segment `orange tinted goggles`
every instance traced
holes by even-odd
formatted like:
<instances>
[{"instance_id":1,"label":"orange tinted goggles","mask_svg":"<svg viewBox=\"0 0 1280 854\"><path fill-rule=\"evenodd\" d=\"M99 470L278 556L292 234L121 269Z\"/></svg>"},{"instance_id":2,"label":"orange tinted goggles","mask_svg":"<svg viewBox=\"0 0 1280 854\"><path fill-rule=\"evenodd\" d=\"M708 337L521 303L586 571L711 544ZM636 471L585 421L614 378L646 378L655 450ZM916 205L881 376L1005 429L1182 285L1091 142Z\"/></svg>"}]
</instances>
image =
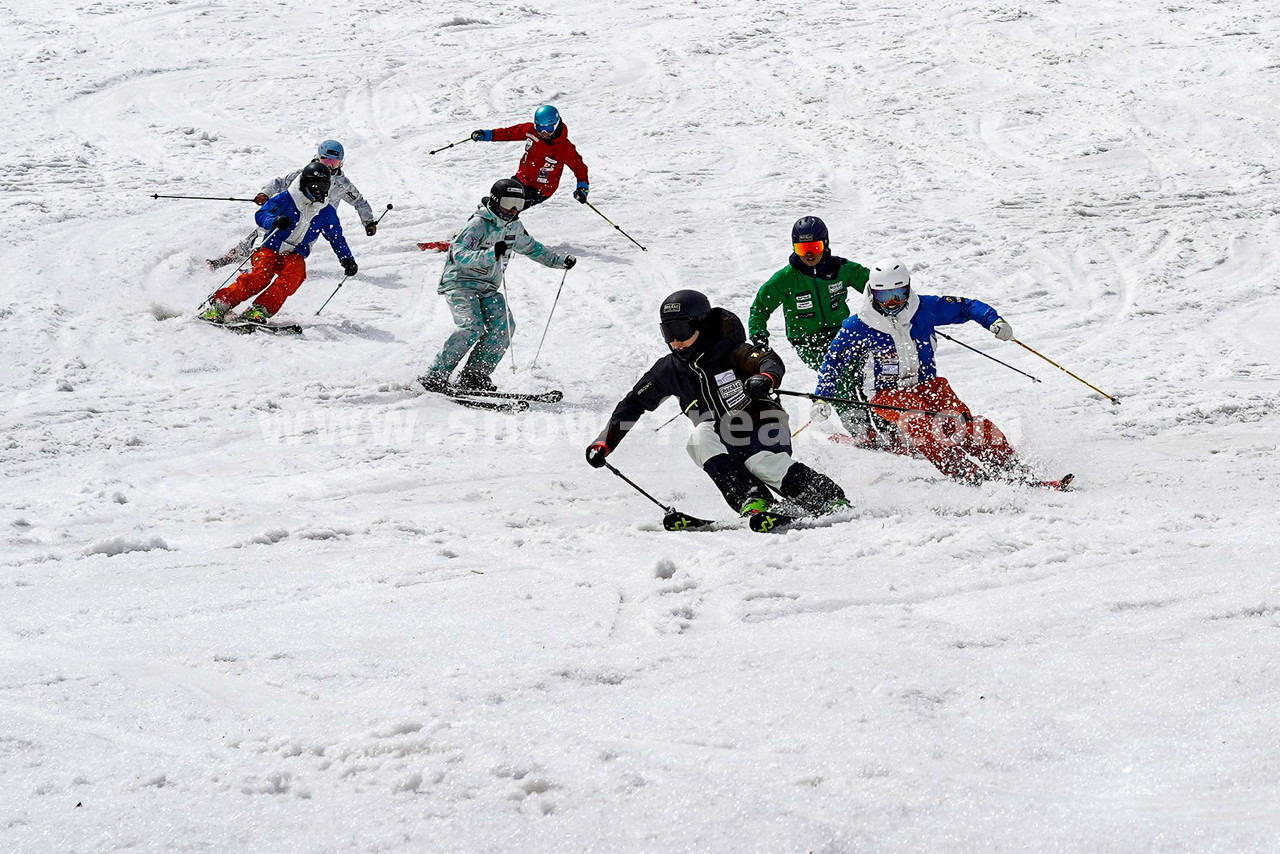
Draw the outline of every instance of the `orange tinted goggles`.
<instances>
[{"instance_id":1,"label":"orange tinted goggles","mask_svg":"<svg viewBox=\"0 0 1280 854\"><path fill-rule=\"evenodd\" d=\"M810 241L812 242L794 243L793 248L795 254L802 256L809 254L821 254L824 249L824 241Z\"/></svg>"}]
</instances>

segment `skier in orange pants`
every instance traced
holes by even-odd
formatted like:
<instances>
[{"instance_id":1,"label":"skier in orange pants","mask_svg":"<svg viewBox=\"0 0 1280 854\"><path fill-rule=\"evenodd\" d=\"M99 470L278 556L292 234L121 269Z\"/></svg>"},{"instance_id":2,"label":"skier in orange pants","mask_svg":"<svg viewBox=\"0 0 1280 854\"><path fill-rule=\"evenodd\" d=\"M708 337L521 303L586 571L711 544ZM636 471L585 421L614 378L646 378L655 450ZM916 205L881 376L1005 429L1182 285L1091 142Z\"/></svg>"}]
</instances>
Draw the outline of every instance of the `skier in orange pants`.
<instances>
[{"instance_id":1,"label":"skier in orange pants","mask_svg":"<svg viewBox=\"0 0 1280 854\"><path fill-rule=\"evenodd\" d=\"M936 326L974 321L986 327L1001 342L1013 339L1012 327L991 306L974 299L951 296L917 295L911 288L908 268L895 260L877 261L871 268L863 308L843 322L822 365L816 395L832 397L840 374L861 360L874 367L875 392L870 404L925 410L942 415L877 409L876 414L896 424L908 444L950 477L973 485L991 479L1035 483L1002 432L987 419L974 415L937 372L932 343ZM811 413L815 421L831 416L831 404L816 400Z\"/></svg>"},{"instance_id":2,"label":"skier in orange pants","mask_svg":"<svg viewBox=\"0 0 1280 854\"><path fill-rule=\"evenodd\" d=\"M998 427L983 417L973 415L966 404L958 398L945 378L935 377L911 388L876 391L871 400L872 404L914 409L923 409L945 413L944 417L885 409L875 410L878 415L896 424L911 446L931 462L943 473L960 480L974 481L984 479L974 473L978 470L970 456L989 471L1000 473L1014 471L1019 467L1016 453Z\"/></svg>"},{"instance_id":3,"label":"skier in orange pants","mask_svg":"<svg viewBox=\"0 0 1280 854\"><path fill-rule=\"evenodd\" d=\"M328 240L348 276L356 275L358 267L346 242L335 209L326 201L332 176L329 168L318 162L313 162L302 170L295 185L267 200L255 215L255 220L265 235L262 246L253 253L250 269L208 298L197 314L201 319L216 323L223 323L229 310L256 295L254 302L241 316L240 320L264 324L300 286L306 277L306 259L316 238L322 235Z\"/></svg>"}]
</instances>

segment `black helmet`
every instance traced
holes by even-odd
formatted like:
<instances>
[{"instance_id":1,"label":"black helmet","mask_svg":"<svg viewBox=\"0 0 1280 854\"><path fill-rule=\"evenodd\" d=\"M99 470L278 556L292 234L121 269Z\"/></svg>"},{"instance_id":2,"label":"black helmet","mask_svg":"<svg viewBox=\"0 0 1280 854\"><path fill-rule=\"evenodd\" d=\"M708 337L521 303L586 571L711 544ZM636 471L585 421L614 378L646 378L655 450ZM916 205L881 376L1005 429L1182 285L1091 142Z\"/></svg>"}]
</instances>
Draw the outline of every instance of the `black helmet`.
<instances>
[{"instance_id":1,"label":"black helmet","mask_svg":"<svg viewBox=\"0 0 1280 854\"><path fill-rule=\"evenodd\" d=\"M332 173L329 167L318 161L312 161L302 171L299 178L299 186L304 196L314 202L324 201L329 193L332 177Z\"/></svg>"},{"instance_id":2,"label":"black helmet","mask_svg":"<svg viewBox=\"0 0 1280 854\"><path fill-rule=\"evenodd\" d=\"M508 178L499 180L493 184L488 200L490 210L502 220L511 221L517 218L520 212L525 206L526 199L524 186L516 180Z\"/></svg>"},{"instance_id":3,"label":"black helmet","mask_svg":"<svg viewBox=\"0 0 1280 854\"><path fill-rule=\"evenodd\" d=\"M806 216L796 221L792 229L792 244L820 241L829 242L827 225L819 218L812 216Z\"/></svg>"},{"instance_id":4,"label":"black helmet","mask_svg":"<svg viewBox=\"0 0 1280 854\"><path fill-rule=\"evenodd\" d=\"M692 290L680 290L667 297L663 302L660 309L660 329L664 339L668 343L687 340L702 328L702 322L712 309L708 298L700 292Z\"/></svg>"}]
</instances>

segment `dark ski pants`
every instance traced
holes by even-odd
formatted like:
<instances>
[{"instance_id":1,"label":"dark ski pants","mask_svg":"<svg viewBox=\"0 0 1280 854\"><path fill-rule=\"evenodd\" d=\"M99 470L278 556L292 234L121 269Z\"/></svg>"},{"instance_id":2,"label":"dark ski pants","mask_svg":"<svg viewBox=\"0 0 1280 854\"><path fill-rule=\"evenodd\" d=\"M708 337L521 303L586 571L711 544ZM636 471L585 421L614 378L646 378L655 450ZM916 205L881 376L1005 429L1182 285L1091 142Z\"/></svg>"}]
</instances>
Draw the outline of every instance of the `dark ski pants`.
<instances>
[{"instance_id":1,"label":"dark ski pants","mask_svg":"<svg viewBox=\"0 0 1280 854\"><path fill-rule=\"evenodd\" d=\"M772 490L812 513L828 512L836 501L846 499L843 490L829 478L791 457L791 434L787 414L782 409L768 409L754 415L742 411L716 420L704 421L695 427L688 440L687 450L691 457L713 481L731 508L738 513L753 499L770 499Z\"/></svg>"},{"instance_id":2,"label":"dark ski pants","mask_svg":"<svg viewBox=\"0 0 1280 854\"><path fill-rule=\"evenodd\" d=\"M446 341L430 368L431 374L450 375L469 350L470 356L463 369L464 373L489 377L509 347L515 324L500 291L483 292L461 288L447 292L445 296L457 328Z\"/></svg>"},{"instance_id":3,"label":"dark ski pants","mask_svg":"<svg viewBox=\"0 0 1280 854\"><path fill-rule=\"evenodd\" d=\"M519 183L524 187L525 197L525 208L526 210L544 202L550 197L545 195L538 190L519 181L514 175L512 179Z\"/></svg>"}]
</instances>

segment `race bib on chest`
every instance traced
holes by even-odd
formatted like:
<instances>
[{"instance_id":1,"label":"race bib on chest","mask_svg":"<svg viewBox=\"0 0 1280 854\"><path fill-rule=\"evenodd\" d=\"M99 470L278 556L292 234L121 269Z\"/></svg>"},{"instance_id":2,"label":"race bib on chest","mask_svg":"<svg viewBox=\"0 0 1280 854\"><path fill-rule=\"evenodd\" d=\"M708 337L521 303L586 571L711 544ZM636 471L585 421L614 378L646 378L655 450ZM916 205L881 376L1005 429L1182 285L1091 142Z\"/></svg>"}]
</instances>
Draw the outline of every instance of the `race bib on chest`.
<instances>
[{"instance_id":1,"label":"race bib on chest","mask_svg":"<svg viewBox=\"0 0 1280 854\"><path fill-rule=\"evenodd\" d=\"M721 398L730 409L738 409L746 404L747 398L743 389L743 384L732 370L717 374L714 378Z\"/></svg>"}]
</instances>

